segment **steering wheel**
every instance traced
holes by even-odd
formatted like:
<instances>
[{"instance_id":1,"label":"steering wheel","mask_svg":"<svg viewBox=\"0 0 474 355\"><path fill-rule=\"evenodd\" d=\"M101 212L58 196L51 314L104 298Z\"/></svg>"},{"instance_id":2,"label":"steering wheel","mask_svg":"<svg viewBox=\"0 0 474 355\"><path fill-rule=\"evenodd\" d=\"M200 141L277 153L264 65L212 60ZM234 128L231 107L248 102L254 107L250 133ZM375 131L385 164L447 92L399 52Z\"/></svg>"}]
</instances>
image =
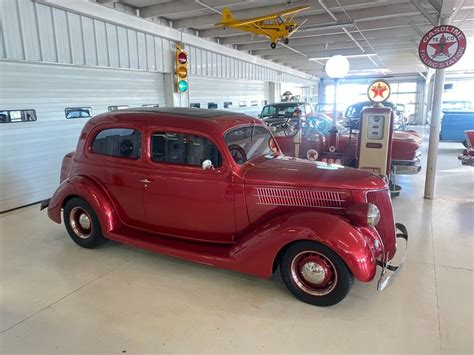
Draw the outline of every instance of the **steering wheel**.
<instances>
[{"instance_id":1,"label":"steering wheel","mask_svg":"<svg viewBox=\"0 0 474 355\"><path fill-rule=\"evenodd\" d=\"M235 162L240 165L246 162L247 160L247 156L245 151L243 148L236 144L232 144L228 146L229 151Z\"/></svg>"}]
</instances>

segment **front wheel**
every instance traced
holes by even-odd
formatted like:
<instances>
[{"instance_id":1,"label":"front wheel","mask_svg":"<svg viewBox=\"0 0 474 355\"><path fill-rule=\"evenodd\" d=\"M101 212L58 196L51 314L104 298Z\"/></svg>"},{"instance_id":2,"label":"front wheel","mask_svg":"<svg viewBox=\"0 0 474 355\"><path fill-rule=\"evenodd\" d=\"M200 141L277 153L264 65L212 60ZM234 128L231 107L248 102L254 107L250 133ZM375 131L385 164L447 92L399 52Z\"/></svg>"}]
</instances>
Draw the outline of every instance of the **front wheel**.
<instances>
[{"instance_id":1,"label":"front wheel","mask_svg":"<svg viewBox=\"0 0 474 355\"><path fill-rule=\"evenodd\" d=\"M291 293L297 298L303 302L318 306L325 307L334 305L342 301L349 292L352 286L354 278L352 274L342 259L334 252L328 248L318 243L309 241L305 241L296 243L290 246L283 255L280 264L280 270L283 281Z\"/></svg>"},{"instance_id":2,"label":"front wheel","mask_svg":"<svg viewBox=\"0 0 474 355\"><path fill-rule=\"evenodd\" d=\"M76 197L69 200L64 207L64 221L68 233L75 243L82 247L91 249L100 245L104 240L98 218L92 207L86 201Z\"/></svg>"}]
</instances>

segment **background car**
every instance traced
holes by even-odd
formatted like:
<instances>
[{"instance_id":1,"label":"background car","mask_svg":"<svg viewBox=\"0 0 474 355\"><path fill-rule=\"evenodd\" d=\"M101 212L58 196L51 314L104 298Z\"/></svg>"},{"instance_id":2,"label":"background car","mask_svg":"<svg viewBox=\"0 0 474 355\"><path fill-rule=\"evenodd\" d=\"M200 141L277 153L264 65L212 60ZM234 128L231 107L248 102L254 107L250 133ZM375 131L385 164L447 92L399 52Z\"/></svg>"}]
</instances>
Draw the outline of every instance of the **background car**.
<instances>
[{"instance_id":1,"label":"background car","mask_svg":"<svg viewBox=\"0 0 474 355\"><path fill-rule=\"evenodd\" d=\"M344 125L353 129L359 129L361 114L364 108L369 107L373 107L373 103L369 101L364 101L353 104L347 107L344 117ZM389 101L386 101L382 103L385 107L388 107L392 109L394 113L394 130L405 130L406 128L407 121L405 117L404 105L394 103Z\"/></svg>"}]
</instances>

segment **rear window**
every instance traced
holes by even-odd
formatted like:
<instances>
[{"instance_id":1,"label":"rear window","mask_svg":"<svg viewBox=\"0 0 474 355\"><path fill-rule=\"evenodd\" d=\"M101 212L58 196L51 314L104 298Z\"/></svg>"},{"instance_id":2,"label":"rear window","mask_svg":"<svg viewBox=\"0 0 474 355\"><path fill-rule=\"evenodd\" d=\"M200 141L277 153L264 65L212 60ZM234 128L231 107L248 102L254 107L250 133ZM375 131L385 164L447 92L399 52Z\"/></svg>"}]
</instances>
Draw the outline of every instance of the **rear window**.
<instances>
[{"instance_id":1,"label":"rear window","mask_svg":"<svg viewBox=\"0 0 474 355\"><path fill-rule=\"evenodd\" d=\"M110 129L105 129L99 132L95 138L92 145L92 152L98 154L124 158L133 159L140 159L141 143L141 133L137 130L126 128L112 128Z\"/></svg>"},{"instance_id":2,"label":"rear window","mask_svg":"<svg viewBox=\"0 0 474 355\"><path fill-rule=\"evenodd\" d=\"M0 113L0 123L9 123L28 122L35 121L37 120L36 111L31 109L24 109L20 110L1 110Z\"/></svg>"}]
</instances>

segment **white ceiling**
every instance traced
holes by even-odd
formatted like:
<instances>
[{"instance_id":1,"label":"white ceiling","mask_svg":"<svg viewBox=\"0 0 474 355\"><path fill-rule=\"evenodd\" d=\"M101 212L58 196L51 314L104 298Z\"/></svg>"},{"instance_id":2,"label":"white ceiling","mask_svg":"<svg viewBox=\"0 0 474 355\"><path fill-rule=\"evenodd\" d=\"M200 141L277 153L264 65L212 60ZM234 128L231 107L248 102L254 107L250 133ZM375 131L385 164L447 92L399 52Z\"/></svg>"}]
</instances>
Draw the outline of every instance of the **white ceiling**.
<instances>
[{"instance_id":1,"label":"white ceiling","mask_svg":"<svg viewBox=\"0 0 474 355\"><path fill-rule=\"evenodd\" d=\"M417 52L418 44L422 34L434 26L430 22L437 23L440 11L444 14L453 14L451 23L461 28L468 38L467 52L461 61L449 69L459 72L474 72L474 49L471 43L474 38L474 0L314 0L310 1L296 0L183 0L179 1L159 0L94 0L100 3L124 11L132 12L137 9L140 16L170 24L174 28L186 30L196 30L200 37L211 38L218 42L311 74L324 77L324 68L325 58L335 54L348 55L351 67L350 75L378 75L406 74L426 72L427 68L420 62ZM290 39L289 48L279 44L276 49L272 50L268 39L232 29L223 29L214 26L220 19L219 11L228 6L236 18L246 18L264 15L300 5L311 5L310 9L296 16L297 21L307 20L301 29ZM319 58L316 62L308 58ZM329 11L325 10L323 4Z\"/></svg>"}]
</instances>

